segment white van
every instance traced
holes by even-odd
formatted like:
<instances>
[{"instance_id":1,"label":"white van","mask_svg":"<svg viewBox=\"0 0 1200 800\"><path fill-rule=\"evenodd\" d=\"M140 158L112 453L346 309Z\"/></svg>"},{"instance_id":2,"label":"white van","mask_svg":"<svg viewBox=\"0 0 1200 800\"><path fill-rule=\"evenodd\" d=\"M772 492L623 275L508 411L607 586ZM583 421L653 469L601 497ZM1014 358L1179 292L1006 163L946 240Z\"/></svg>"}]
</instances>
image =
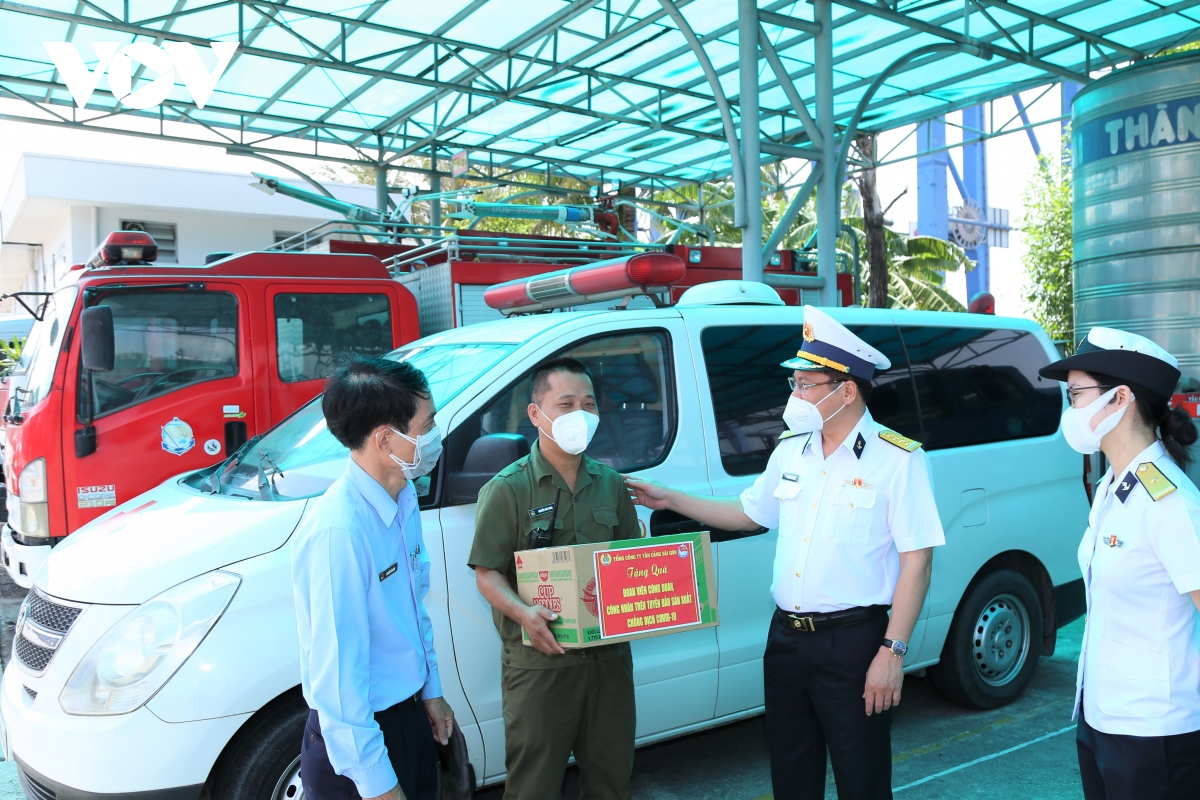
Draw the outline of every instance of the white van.
<instances>
[{"instance_id":1,"label":"white van","mask_svg":"<svg viewBox=\"0 0 1200 800\"><path fill-rule=\"evenodd\" d=\"M206 788L215 800L297 797L300 736L306 711L299 689L298 647L289 570L289 539L309 504L342 472L347 453L326 430L317 399L216 468L180 476L113 510L58 546L38 575L18 621L13 661L4 673L0 706L11 753L29 797L196 799ZM423 369L430 382L446 441L442 463L420 488L423 528L432 563L431 613L445 692L464 730L478 785L504 779L499 639L467 562L478 490L496 471L527 451L534 432L525 415L531 370L545 359L567 353L591 366L603 420L588 453L599 461L694 492L732 496L761 472L781 430L788 374L778 365L798 349L803 312L737 283L694 288L673 308L537 314L459 328L419 340L393 354ZM905 669L929 671L948 697L980 708L1001 705L1021 693L1042 654L1053 651L1056 629L1083 613L1082 585L1074 554L1088 511L1081 461L1057 432L1064 399L1060 384L1036 375L1055 355L1047 335L1031 321L984 316L846 308L829 313L890 357L894 366L877 377L869 405L877 421L926 444L948 545L936 550L931 591L911 641ZM773 603L768 590L777 532L713 534L722 625L633 643L640 745L762 712L762 656ZM696 523L638 508L649 536L688 529Z\"/></svg>"}]
</instances>

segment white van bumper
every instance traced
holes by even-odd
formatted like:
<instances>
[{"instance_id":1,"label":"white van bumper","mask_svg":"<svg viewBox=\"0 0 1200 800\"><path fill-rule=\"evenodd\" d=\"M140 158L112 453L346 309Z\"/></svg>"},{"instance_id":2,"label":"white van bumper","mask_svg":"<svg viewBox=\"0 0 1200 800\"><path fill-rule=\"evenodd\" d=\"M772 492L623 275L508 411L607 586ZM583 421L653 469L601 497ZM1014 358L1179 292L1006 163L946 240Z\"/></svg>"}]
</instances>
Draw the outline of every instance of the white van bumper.
<instances>
[{"instance_id":1,"label":"white van bumper","mask_svg":"<svg viewBox=\"0 0 1200 800\"><path fill-rule=\"evenodd\" d=\"M70 716L61 710L56 694L39 694L35 699L24 689L23 674L15 663L6 668L0 688L0 711L12 756L18 766L20 779L29 797L56 797L111 799L135 796L141 800L197 800L219 754L250 714L183 723L165 723L145 707L128 714L109 716Z\"/></svg>"},{"instance_id":2,"label":"white van bumper","mask_svg":"<svg viewBox=\"0 0 1200 800\"><path fill-rule=\"evenodd\" d=\"M20 544L14 541L11 528L5 523L0 541L4 565L9 575L16 584L27 589L32 587L34 577L44 561L48 558L52 550L51 545L30 546Z\"/></svg>"}]
</instances>

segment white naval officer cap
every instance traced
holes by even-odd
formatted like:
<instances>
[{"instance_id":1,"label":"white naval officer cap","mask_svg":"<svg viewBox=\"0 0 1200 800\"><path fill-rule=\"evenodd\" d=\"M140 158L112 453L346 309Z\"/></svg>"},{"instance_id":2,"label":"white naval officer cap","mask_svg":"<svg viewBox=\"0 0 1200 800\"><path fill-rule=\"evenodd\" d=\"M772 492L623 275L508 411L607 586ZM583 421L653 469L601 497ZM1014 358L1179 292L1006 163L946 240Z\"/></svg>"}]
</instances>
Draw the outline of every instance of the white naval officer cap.
<instances>
[{"instance_id":1,"label":"white naval officer cap","mask_svg":"<svg viewBox=\"0 0 1200 800\"><path fill-rule=\"evenodd\" d=\"M829 369L849 374L867 381L872 380L876 369L885 370L892 366L889 359L820 309L806 305L802 307L804 318L801 348L795 358L782 362L781 367L797 370L814 370Z\"/></svg>"},{"instance_id":2,"label":"white naval officer cap","mask_svg":"<svg viewBox=\"0 0 1200 800\"><path fill-rule=\"evenodd\" d=\"M1173 394L1181 374L1178 368L1178 359L1147 337L1107 327L1093 327L1080 343L1074 355L1051 364L1039 370L1040 376L1065 382L1071 370L1097 373L1138 384L1166 398Z\"/></svg>"}]
</instances>

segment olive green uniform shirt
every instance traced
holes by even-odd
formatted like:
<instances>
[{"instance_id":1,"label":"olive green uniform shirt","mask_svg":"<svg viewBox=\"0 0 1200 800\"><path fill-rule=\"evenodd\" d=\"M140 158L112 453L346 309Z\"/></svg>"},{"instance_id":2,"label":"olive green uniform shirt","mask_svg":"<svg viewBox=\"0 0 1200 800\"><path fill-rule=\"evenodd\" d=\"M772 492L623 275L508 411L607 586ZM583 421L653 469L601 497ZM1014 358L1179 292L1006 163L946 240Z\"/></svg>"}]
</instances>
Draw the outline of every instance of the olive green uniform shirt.
<instances>
[{"instance_id":1,"label":"olive green uniform shirt","mask_svg":"<svg viewBox=\"0 0 1200 800\"><path fill-rule=\"evenodd\" d=\"M518 592L514 553L529 548L529 534L537 527L544 528L554 516L552 547L637 538L641 535L635 509L620 473L583 455L573 494L563 478L542 455L536 440L529 454L500 472L481 489L477 503L475 535L467 564L493 569L503 574L514 592ZM522 627L493 607L493 617L502 641L502 660L508 666L526 668L555 668L620 657L629 651L629 643L570 649L563 655L546 655L522 642ZM557 514L553 509L557 496Z\"/></svg>"}]
</instances>

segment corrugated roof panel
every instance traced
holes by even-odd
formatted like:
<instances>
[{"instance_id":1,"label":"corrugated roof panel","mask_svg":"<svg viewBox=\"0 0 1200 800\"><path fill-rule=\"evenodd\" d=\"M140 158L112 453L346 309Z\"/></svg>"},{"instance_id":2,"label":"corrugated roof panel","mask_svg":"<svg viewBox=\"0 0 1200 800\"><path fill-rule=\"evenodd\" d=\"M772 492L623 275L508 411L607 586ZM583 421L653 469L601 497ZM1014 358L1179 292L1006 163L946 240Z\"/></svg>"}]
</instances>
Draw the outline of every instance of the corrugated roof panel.
<instances>
[{"instance_id":1,"label":"corrugated roof panel","mask_svg":"<svg viewBox=\"0 0 1200 800\"><path fill-rule=\"evenodd\" d=\"M569 4L569 0L489 0L448 31L446 36L471 41L488 41L499 47L503 47L513 40L526 33L559 12Z\"/></svg>"},{"instance_id":2,"label":"corrugated roof panel","mask_svg":"<svg viewBox=\"0 0 1200 800\"><path fill-rule=\"evenodd\" d=\"M302 69L301 65L290 62L237 53L219 83L220 89L246 96L268 97L271 90L278 88L288 81Z\"/></svg>"},{"instance_id":3,"label":"corrugated roof panel","mask_svg":"<svg viewBox=\"0 0 1200 800\"><path fill-rule=\"evenodd\" d=\"M370 80L367 76L326 69L313 69L298 80L280 99L305 104L323 106L327 109L335 104L345 100L347 96L359 88Z\"/></svg>"},{"instance_id":4,"label":"corrugated roof panel","mask_svg":"<svg viewBox=\"0 0 1200 800\"><path fill-rule=\"evenodd\" d=\"M370 17L370 21L385 25L426 34L438 32L445 33L443 29L457 17L464 13L476 0L439 0L435 2L386 2ZM361 1L355 3L356 8L363 9L364 5ZM319 3L324 0L309 0Z\"/></svg>"},{"instance_id":5,"label":"corrugated roof panel","mask_svg":"<svg viewBox=\"0 0 1200 800\"><path fill-rule=\"evenodd\" d=\"M363 0L298 0L276 4L217 4L212 0L101 0L90 5L72 0L27 0L22 14L0 10L0 83L34 103L46 100L48 80L59 81L48 95L54 105L72 104L41 42L71 38L91 65L96 61L91 42L131 42L124 15L147 30L139 41L155 42L159 29L192 41L236 40L240 17L245 41L202 112L192 111L193 119L234 129L314 135L374 147L379 136L399 147L482 148L473 158L537 168L569 161L573 171L625 169L666 176L708 176L729 169L730 159L710 86L696 58L658 0L449 0L371 4ZM997 56L989 62L961 53L926 59L892 76L872 100L864 123L873 130L934 115L1107 63L1074 32L1037 24L1030 57L1028 9L1108 38L1104 50L1123 62L1131 54L1121 46L1152 51L1185 38L1200 38L1200 6L1190 17L1180 13L1189 2L1165 6L1146 0L1011 0L1005 3L913 0L884 4L861 0L834 0L834 114L844 123L879 70L917 47L967 35L989 44ZM678 0L683 15L699 35L737 119L739 97L737 4L730 0ZM765 30L810 109L816 111L813 36L766 20ZM767 61L759 60L763 137L801 142L803 130ZM811 4L797 0L758 0L762 10L812 20ZM90 100L90 113L112 108L114 102L104 79ZM170 98L179 106L190 105L189 91L178 76ZM159 112L118 108L123 113L155 118ZM282 119L260 119L253 113L278 96L263 112ZM213 133L197 128L193 135L210 141ZM120 114L104 124L120 127ZM271 147L287 146L282 136Z\"/></svg>"},{"instance_id":6,"label":"corrugated roof panel","mask_svg":"<svg viewBox=\"0 0 1200 800\"><path fill-rule=\"evenodd\" d=\"M428 90L422 87L399 81L388 80L376 82L365 89L354 101L354 106L357 112L375 114L386 118L423 96Z\"/></svg>"}]
</instances>

